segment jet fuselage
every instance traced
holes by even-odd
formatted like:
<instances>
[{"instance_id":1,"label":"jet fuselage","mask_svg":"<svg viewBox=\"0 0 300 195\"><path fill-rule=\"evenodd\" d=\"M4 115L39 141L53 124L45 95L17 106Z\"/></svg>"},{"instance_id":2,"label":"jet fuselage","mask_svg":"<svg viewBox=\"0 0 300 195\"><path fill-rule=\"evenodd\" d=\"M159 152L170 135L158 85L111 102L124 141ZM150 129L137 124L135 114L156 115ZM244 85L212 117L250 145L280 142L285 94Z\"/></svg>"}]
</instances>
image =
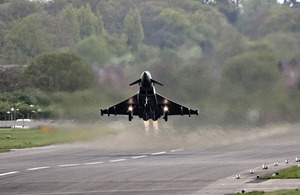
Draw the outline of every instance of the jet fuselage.
<instances>
[{"instance_id":1,"label":"jet fuselage","mask_svg":"<svg viewBox=\"0 0 300 195\"><path fill-rule=\"evenodd\" d=\"M147 71L146 71L142 73L140 87L138 95L139 108L140 112L139 117L146 121L150 119L154 120L155 121L160 117L159 114L158 104L157 101L154 84L151 80L152 80L151 74Z\"/></svg>"},{"instance_id":2,"label":"jet fuselage","mask_svg":"<svg viewBox=\"0 0 300 195\"><path fill-rule=\"evenodd\" d=\"M152 79L151 75L148 71L144 71L141 75L140 79L139 79L129 85L139 84L140 88L139 87L139 92L135 95L127 99L120 103L108 108L103 110L101 108L101 115L107 114L109 116L110 114L119 115L128 115L130 122L134 116L138 116L147 122L150 118L154 121L158 120L162 116L166 122L168 119L168 115L187 115L191 116L193 114L198 115L198 110L192 110L186 107L176 103L156 93L155 88L155 84L163 86L162 84Z\"/></svg>"}]
</instances>

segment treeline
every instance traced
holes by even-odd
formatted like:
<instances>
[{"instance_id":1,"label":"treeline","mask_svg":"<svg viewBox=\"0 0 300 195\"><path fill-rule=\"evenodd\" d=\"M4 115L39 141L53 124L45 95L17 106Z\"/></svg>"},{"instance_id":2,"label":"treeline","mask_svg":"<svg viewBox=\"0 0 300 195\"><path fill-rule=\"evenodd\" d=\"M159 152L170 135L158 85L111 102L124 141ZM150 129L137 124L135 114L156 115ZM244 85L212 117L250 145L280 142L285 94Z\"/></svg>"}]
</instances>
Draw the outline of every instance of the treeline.
<instances>
[{"instance_id":1,"label":"treeline","mask_svg":"<svg viewBox=\"0 0 300 195\"><path fill-rule=\"evenodd\" d=\"M55 0L47 2L10 0L12 1L0 1L0 64L10 64L27 65L25 69L13 68L0 72L0 84L1 100L0 111L4 118L9 107L23 104L40 106L42 110L47 110L47 117L59 117L68 118L81 117L94 118L99 106L108 106L110 102L118 101L133 92L126 84L135 79L145 70L149 70L154 78L165 84L163 93L191 106L197 105L202 114L201 120L213 122L231 122L261 124L276 121L299 121L300 111L299 75L300 71L300 30L299 9L279 4L274 0L263 1L257 0L229 1L219 0L214 1L186 0L155 0L149 1L127 0ZM26 101L19 97L20 93L28 97Z\"/></svg>"}]
</instances>

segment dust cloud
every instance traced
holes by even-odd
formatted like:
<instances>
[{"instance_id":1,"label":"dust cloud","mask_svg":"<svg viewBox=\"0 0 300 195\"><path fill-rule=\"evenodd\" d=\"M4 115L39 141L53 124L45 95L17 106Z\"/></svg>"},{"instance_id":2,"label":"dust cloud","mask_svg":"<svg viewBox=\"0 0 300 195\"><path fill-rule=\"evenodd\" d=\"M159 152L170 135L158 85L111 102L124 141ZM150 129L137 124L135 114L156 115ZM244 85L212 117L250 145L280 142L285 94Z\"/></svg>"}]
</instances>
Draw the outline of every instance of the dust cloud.
<instances>
[{"instance_id":1,"label":"dust cloud","mask_svg":"<svg viewBox=\"0 0 300 195\"><path fill-rule=\"evenodd\" d=\"M130 123L123 121L116 122L112 122L108 125L113 133L105 136L97 137L92 140L86 141L85 144L89 148L106 150L127 151L139 151L163 149L165 150L169 149L190 148L200 148L204 149L219 146L224 146L243 142L247 143L268 137L282 135L286 133L292 128L291 125L272 125L260 128L252 128L244 129L246 128L234 129L226 129L219 127L199 127L192 131L184 129L177 129L176 127L172 127L171 123L161 123L158 132L158 123L154 123L153 126L149 124L149 121L144 124L140 121ZM99 129L101 132L101 125Z\"/></svg>"}]
</instances>

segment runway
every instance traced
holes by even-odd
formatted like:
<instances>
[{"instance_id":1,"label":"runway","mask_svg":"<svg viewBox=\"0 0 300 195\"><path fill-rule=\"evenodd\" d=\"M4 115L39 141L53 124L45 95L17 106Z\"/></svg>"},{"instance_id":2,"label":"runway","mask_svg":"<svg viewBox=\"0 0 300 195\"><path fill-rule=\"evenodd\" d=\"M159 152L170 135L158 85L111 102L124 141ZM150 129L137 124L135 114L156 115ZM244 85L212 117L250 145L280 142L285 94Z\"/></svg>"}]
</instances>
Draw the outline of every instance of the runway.
<instances>
[{"instance_id":1,"label":"runway","mask_svg":"<svg viewBox=\"0 0 300 195\"><path fill-rule=\"evenodd\" d=\"M282 162L286 159L293 160L299 154L299 139L300 133L299 125L293 125L283 132L274 133L269 136L258 137L254 139L231 143L224 145L216 145L208 147L179 147L173 148L160 146L155 148L140 149L136 148L133 150L115 149L92 147L86 143L79 143L20 150L0 154L0 194L129 194L200 194L201 190L219 180L254 167L258 167L265 163Z\"/></svg>"}]
</instances>

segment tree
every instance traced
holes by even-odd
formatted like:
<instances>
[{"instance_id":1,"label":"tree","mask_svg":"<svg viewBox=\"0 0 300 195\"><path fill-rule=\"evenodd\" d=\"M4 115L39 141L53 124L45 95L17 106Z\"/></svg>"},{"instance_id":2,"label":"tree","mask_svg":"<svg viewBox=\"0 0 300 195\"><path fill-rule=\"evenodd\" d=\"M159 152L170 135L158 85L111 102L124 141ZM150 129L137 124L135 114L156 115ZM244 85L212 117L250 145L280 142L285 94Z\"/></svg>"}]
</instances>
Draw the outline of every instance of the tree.
<instances>
[{"instance_id":1,"label":"tree","mask_svg":"<svg viewBox=\"0 0 300 195\"><path fill-rule=\"evenodd\" d=\"M105 33L104 24L102 18L102 16L100 12L100 11L99 7L96 12L96 34L99 35L103 33L104 31Z\"/></svg>"},{"instance_id":2,"label":"tree","mask_svg":"<svg viewBox=\"0 0 300 195\"><path fill-rule=\"evenodd\" d=\"M216 6L220 12L224 14L230 23L234 24L236 21L239 11L239 1L229 0L217 0L216 2Z\"/></svg>"},{"instance_id":3,"label":"tree","mask_svg":"<svg viewBox=\"0 0 300 195\"><path fill-rule=\"evenodd\" d=\"M7 28L6 24L0 20L0 52L1 54L1 50L3 46L4 42L4 38L8 31Z\"/></svg>"},{"instance_id":4,"label":"tree","mask_svg":"<svg viewBox=\"0 0 300 195\"><path fill-rule=\"evenodd\" d=\"M82 59L73 53L47 53L42 55L35 58L25 70L25 77L30 84L31 85L36 88L47 91L69 91L82 90L91 87L95 80L95 76L90 66L89 66L82 61Z\"/></svg>"},{"instance_id":5,"label":"tree","mask_svg":"<svg viewBox=\"0 0 300 195\"><path fill-rule=\"evenodd\" d=\"M279 32L275 33L271 33L265 36L261 39L259 40L270 43L277 56L280 60L282 63L286 64L290 61L294 59L295 56L299 56L300 46L300 41L298 37L298 33L284 32Z\"/></svg>"},{"instance_id":6,"label":"tree","mask_svg":"<svg viewBox=\"0 0 300 195\"><path fill-rule=\"evenodd\" d=\"M256 44L251 47L245 52L230 59L226 61L225 67L223 71L223 78L226 79L227 87L232 88L238 87L246 91L248 95L252 94L258 91L266 91L272 88L272 86L278 81L279 77L278 60L274 52L270 48L270 47L264 44Z\"/></svg>"},{"instance_id":7,"label":"tree","mask_svg":"<svg viewBox=\"0 0 300 195\"><path fill-rule=\"evenodd\" d=\"M127 36L128 38L127 43L130 47L131 45L131 49L133 52L138 51L139 47L139 46L144 38L144 33L143 28L141 23L141 19L139 11L137 10L134 11L130 10L126 16L124 21L125 29L124 27L124 32Z\"/></svg>"},{"instance_id":8,"label":"tree","mask_svg":"<svg viewBox=\"0 0 300 195\"><path fill-rule=\"evenodd\" d=\"M67 47L74 48L76 43L77 43L80 38L79 22L78 22L76 9L74 8L72 4L68 4L64 10L63 10L61 15L62 19L61 24L58 24L59 26L60 27L56 28L53 29L62 30L59 32L60 36L57 36L58 41L58 45L62 47ZM55 33L54 36L56 36Z\"/></svg>"},{"instance_id":9,"label":"tree","mask_svg":"<svg viewBox=\"0 0 300 195\"><path fill-rule=\"evenodd\" d=\"M264 1L258 0L243 0L243 6L238 17L238 28L243 32L252 38L256 38L257 34L257 29L262 25L272 9L279 7L279 5L276 0L262 0Z\"/></svg>"},{"instance_id":10,"label":"tree","mask_svg":"<svg viewBox=\"0 0 300 195\"><path fill-rule=\"evenodd\" d=\"M2 60L1 63L8 64L22 64L20 65L26 64L27 60L32 58L50 49L46 39L48 39L47 34L44 29L39 19L39 14L34 14L26 17L15 22L7 35L5 36L4 41L3 51L1 55Z\"/></svg>"},{"instance_id":11,"label":"tree","mask_svg":"<svg viewBox=\"0 0 300 195\"><path fill-rule=\"evenodd\" d=\"M97 18L92 11L90 6L88 3L85 7L83 6L78 9L77 14L79 26L80 34L80 36L82 39L89 36L96 34L96 30L100 30L100 29L95 27L97 27Z\"/></svg>"},{"instance_id":12,"label":"tree","mask_svg":"<svg viewBox=\"0 0 300 195\"><path fill-rule=\"evenodd\" d=\"M26 1L14 0L12 0L5 3L1 5L0 3L0 18L7 24L14 20L22 19L23 18L30 15L38 12L42 10L42 8L38 2Z\"/></svg>"},{"instance_id":13,"label":"tree","mask_svg":"<svg viewBox=\"0 0 300 195\"><path fill-rule=\"evenodd\" d=\"M272 49L267 45L263 43L255 43L248 48L246 52L228 59L225 64L222 74L222 95L224 103L228 109L227 117L233 120L241 119L245 116L246 112L252 109L266 111L282 109L286 102L286 93L279 81L278 59Z\"/></svg>"},{"instance_id":14,"label":"tree","mask_svg":"<svg viewBox=\"0 0 300 195\"><path fill-rule=\"evenodd\" d=\"M79 42L76 49L77 53L88 63L90 64L94 64L103 65L110 59L111 55L107 47L106 41L102 37L98 37L94 35L86 38Z\"/></svg>"},{"instance_id":15,"label":"tree","mask_svg":"<svg viewBox=\"0 0 300 195\"><path fill-rule=\"evenodd\" d=\"M97 6L102 9L101 10L102 17L104 24L105 28L109 34L112 34L121 35L124 30L124 19L128 10L124 7L124 5L123 1L118 1L114 0L116 1L103 1L101 2L101 6Z\"/></svg>"},{"instance_id":16,"label":"tree","mask_svg":"<svg viewBox=\"0 0 300 195\"><path fill-rule=\"evenodd\" d=\"M263 24L260 27L258 32L259 32L261 36L263 36L269 33L274 32L298 32L299 34L300 28L300 22L299 17L300 19L300 14L299 9L296 9L285 8L271 12L269 16L265 19Z\"/></svg>"},{"instance_id":17,"label":"tree","mask_svg":"<svg viewBox=\"0 0 300 195\"><path fill-rule=\"evenodd\" d=\"M236 20L240 10L240 7L242 7L241 2L243 0L197 0L200 1L204 4L209 4L216 7L219 11L225 15L230 23L234 23Z\"/></svg>"},{"instance_id":18,"label":"tree","mask_svg":"<svg viewBox=\"0 0 300 195\"><path fill-rule=\"evenodd\" d=\"M65 0L53 0L51 1L46 2L48 3L44 3L42 4L45 11L46 11L51 15L58 15L66 6L67 5L67 1Z\"/></svg>"},{"instance_id":19,"label":"tree","mask_svg":"<svg viewBox=\"0 0 300 195\"><path fill-rule=\"evenodd\" d=\"M0 93L7 92L12 92L16 90L21 89L23 86L23 80L22 76L23 72L22 72L21 68L15 67L17 68L9 68L5 70L0 70Z\"/></svg>"}]
</instances>

